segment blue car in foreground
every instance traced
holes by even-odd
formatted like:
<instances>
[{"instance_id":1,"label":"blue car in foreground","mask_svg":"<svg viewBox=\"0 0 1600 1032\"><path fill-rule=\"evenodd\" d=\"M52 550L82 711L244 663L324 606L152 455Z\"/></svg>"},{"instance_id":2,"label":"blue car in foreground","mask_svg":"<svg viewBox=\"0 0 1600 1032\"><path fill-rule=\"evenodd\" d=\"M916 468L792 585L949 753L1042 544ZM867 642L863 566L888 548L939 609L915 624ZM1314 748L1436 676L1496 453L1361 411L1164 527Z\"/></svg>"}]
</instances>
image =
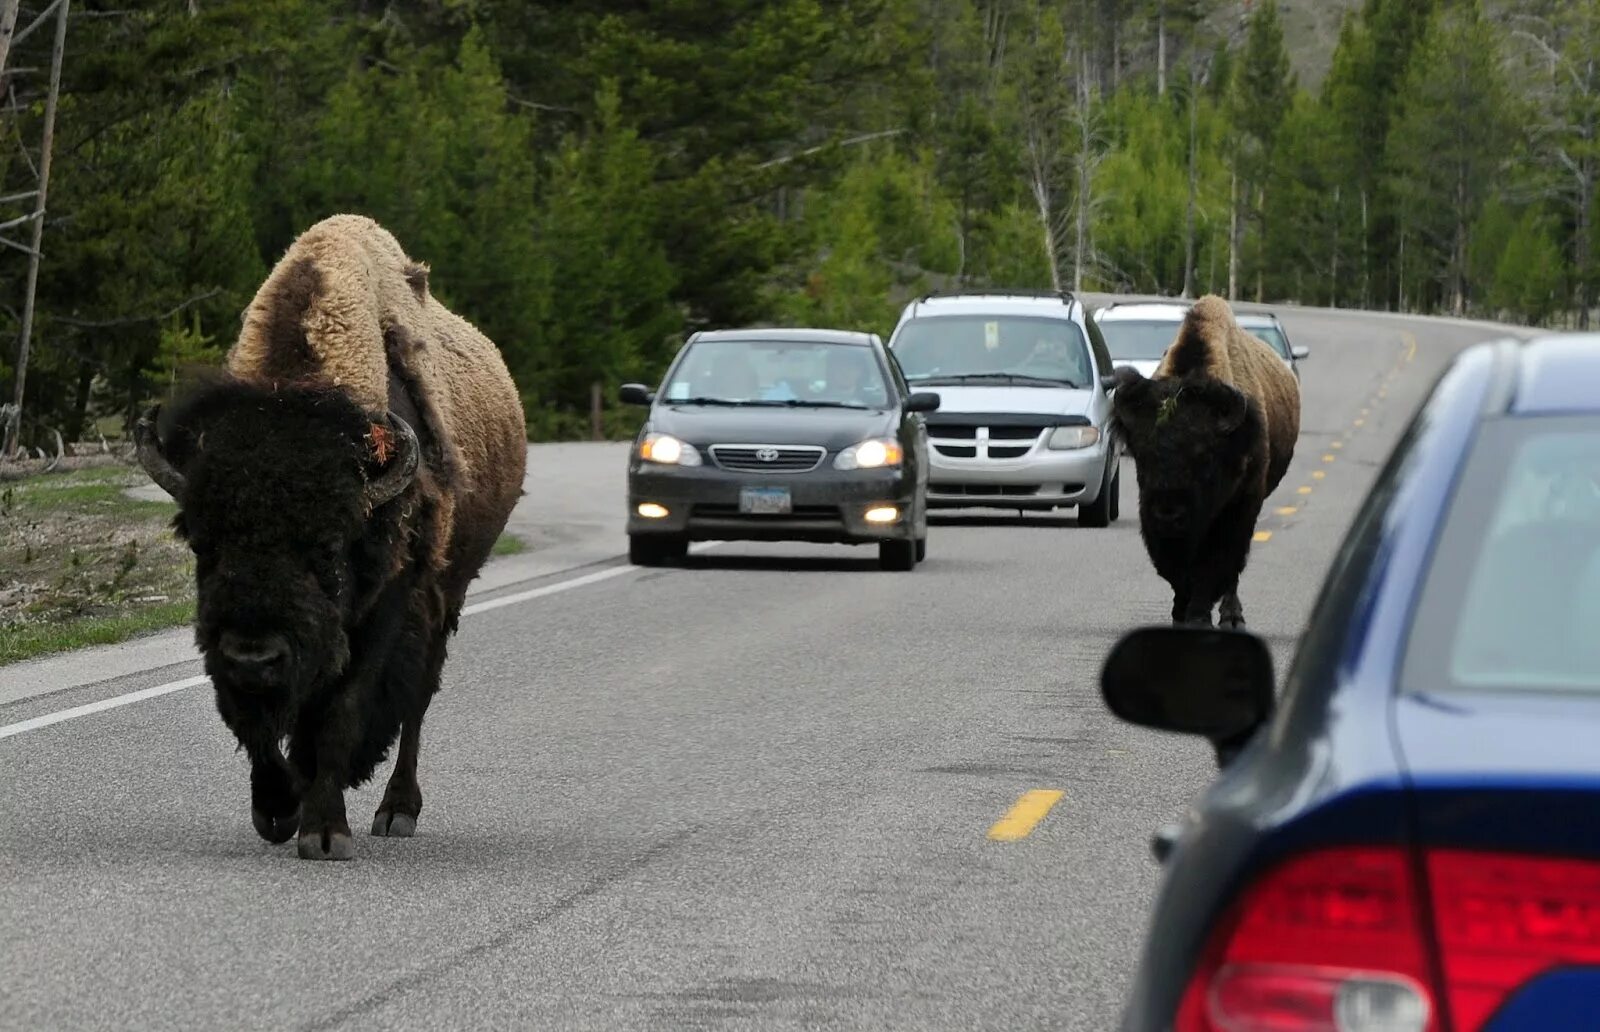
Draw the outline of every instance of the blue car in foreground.
<instances>
[{"instance_id":1,"label":"blue car in foreground","mask_svg":"<svg viewBox=\"0 0 1600 1032\"><path fill-rule=\"evenodd\" d=\"M1137 629L1117 643L1102 672L1102 692L1114 714L1138 725L1206 737L1215 745L1221 771L1180 826L1157 833L1155 849L1168 865L1124 1017L1123 1032L1570 1032L1600 1030L1600 334L1478 345L1455 358L1398 442L1336 557L1279 696L1267 647L1247 632L1175 627Z\"/></svg>"}]
</instances>

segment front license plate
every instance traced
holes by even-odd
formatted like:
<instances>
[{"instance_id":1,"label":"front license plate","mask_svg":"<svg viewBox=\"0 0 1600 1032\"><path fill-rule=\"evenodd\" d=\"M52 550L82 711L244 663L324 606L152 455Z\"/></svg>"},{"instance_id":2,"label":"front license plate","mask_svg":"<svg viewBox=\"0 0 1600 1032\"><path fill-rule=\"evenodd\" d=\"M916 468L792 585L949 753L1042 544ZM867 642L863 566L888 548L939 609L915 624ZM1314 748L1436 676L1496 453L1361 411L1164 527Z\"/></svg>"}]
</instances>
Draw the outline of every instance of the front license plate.
<instances>
[{"instance_id":1,"label":"front license plate","mask_svg":"<svg viewBox=\"0 0 1600 1032\"><path fill-rule=\"evenodd\" d=\"M740 498L740 513L756 515L787 514L792 511L790 492L787 488L766 488L746 487L741 489Z\"/></svg>"}]
</instances>

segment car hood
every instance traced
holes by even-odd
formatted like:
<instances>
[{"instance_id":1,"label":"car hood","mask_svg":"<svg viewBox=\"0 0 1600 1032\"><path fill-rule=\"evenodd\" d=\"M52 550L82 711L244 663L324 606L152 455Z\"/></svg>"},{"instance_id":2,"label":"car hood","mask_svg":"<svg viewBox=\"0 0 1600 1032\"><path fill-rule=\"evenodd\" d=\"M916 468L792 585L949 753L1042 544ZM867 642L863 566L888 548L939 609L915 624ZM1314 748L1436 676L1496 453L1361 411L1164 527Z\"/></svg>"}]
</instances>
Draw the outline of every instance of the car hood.
<instances>
[{"instance_id":1,"label":"car hood","mask_svg":"<svg viewBox=\"0 0 1600 1032\"><path fill-rule=\"evenodd\" d=\"M1087 417L1091 410L1094 394L1090 389L1010 386L954 386L936 385L923 387L913 383L914 390L926 390L938 393L941 399L939 409L929 417L931 422L952 414L976 413L1022 413L1055 416Z\"/></svg>"},{"instance_id":2,"label":"car hood","mask_svg":"<svg viewBox=\"0 0 1600 1032\"><path fill-rule=\"evenodd\" d=\"M650 420L650 430L670 434L698 447L721 444L821 445L831 452L841 450L869 437L891 435L894 431L894 412L887 410L753 407L739 408L670 405L655 407Z\"/></svg>"}]
</instances>

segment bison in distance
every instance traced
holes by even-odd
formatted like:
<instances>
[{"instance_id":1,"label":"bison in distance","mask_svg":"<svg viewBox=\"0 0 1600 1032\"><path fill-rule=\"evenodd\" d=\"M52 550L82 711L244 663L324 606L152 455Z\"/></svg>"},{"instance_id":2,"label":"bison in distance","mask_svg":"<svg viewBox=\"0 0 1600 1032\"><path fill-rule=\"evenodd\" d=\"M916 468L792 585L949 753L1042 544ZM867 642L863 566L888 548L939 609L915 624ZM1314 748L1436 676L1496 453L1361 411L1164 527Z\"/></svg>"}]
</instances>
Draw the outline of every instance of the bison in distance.
<instances>
[{"instance_id":1,"label":"bison in distance","mask_svg":"<svg viewBox=\"0 0 1600 1032\"><path fill-rule=\"evenodd\" d=\"M346 214L316 223L292 244L255 296L223 373L141 418L135 432L141 464L180 506L174 528L196 553L197 638L222 718L249 756L252 820L261 837L277 844L297 834L300 857L347 860L355 854L343 792L368 780L399 737L396 765L372 826L373 835L413 835L422 804L417 769L421 722L440 681L448 637L456 630L468 583L478 575L521 493L526 455L522 403L494 343L430 296L426 267L407 258L395 238L371 219Z\"/></svg>"},{"instance_id":2,"label":"bison in distance","mask_svg":"<svg viewBox=\"0 0 1600 1032\"><path fill-rule=\"evenodd\" d=\"M1131 368L1118 369L1112 417L1134 460L1138 486L1141 537L1155 569L1173 590L1172 622L1212 625L1212 612L1219 607L1220 625L1236 629L1245 625L1238 589L1262 505L1287 472L1299 433L1300 401L1297 380L1268 345L1242 331L1224 299L1211 294L1194 303L1153 377L1147 379Z\"/></svg>"}]
</instances>

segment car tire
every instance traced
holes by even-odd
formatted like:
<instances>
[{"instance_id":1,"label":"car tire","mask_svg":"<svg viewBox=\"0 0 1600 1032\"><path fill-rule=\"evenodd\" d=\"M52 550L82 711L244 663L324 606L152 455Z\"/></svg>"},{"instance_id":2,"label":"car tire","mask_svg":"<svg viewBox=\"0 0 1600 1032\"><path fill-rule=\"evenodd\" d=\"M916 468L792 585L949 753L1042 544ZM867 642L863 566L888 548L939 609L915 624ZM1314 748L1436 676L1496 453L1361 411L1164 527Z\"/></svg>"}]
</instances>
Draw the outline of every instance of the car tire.
<instances>
[{"instance_id":1,"label":"car tire","mask_svg":"<svg viewBox=\"0 0 1600 1032\"><path fill-rule=\"evenodd\" d=\"M904 539L896 539L879 542L879 562L881 568L888 571L905 572L913 570L917 561L917 544L914 540Z\"/></svg>"},{"instance_id":2,"label":"car tire","mask_svg":"<svg viewBox=\"0 0 1600 1032\"><path fill-rule=\"evenodd\" d=\"M1112 523L1120 518L1120 480L1121 464L1118 460L1112 481L1108 488L1110 497L1109 518Z\"/></svg>"},{"instance_id":3,"label":"car tire","mask_svg":"<svg viewBox=\"0 0 1600 1032\"><path fill-rule=\"evenodd\" d=\"M646 535L629 535L629 560L634 565L651 567L662 566L671 561L683 559L687 555L688 539L673 535L646 534Z\"/></svg>"},{"instance_id":4,"label":"car tire","mask_svg":"<svg viewBox=\"0 0 1600 1032\"><path fill-rule=\"evenodd\" d=\"M915 547L915 560L919 563L925 560L927 551L927 538L924 537L916 540Z\"/></svg>"},{"instance_id":5,"label":"car tire","mask_svg":"<svg viewBox=\"0 0 1600 1032\"><path fill-rule=\"evenodd\" d=\"M1120 487L1120 467L1110 467L1110 463L1115 461L1114 456L1108 462L1107 475L1103 478L1101 491L1093 503L1078 506L1078 522L1081 527L1096 528L1106 528L1115 517L1116 497Z\"/></svg>"}]
</instances>

